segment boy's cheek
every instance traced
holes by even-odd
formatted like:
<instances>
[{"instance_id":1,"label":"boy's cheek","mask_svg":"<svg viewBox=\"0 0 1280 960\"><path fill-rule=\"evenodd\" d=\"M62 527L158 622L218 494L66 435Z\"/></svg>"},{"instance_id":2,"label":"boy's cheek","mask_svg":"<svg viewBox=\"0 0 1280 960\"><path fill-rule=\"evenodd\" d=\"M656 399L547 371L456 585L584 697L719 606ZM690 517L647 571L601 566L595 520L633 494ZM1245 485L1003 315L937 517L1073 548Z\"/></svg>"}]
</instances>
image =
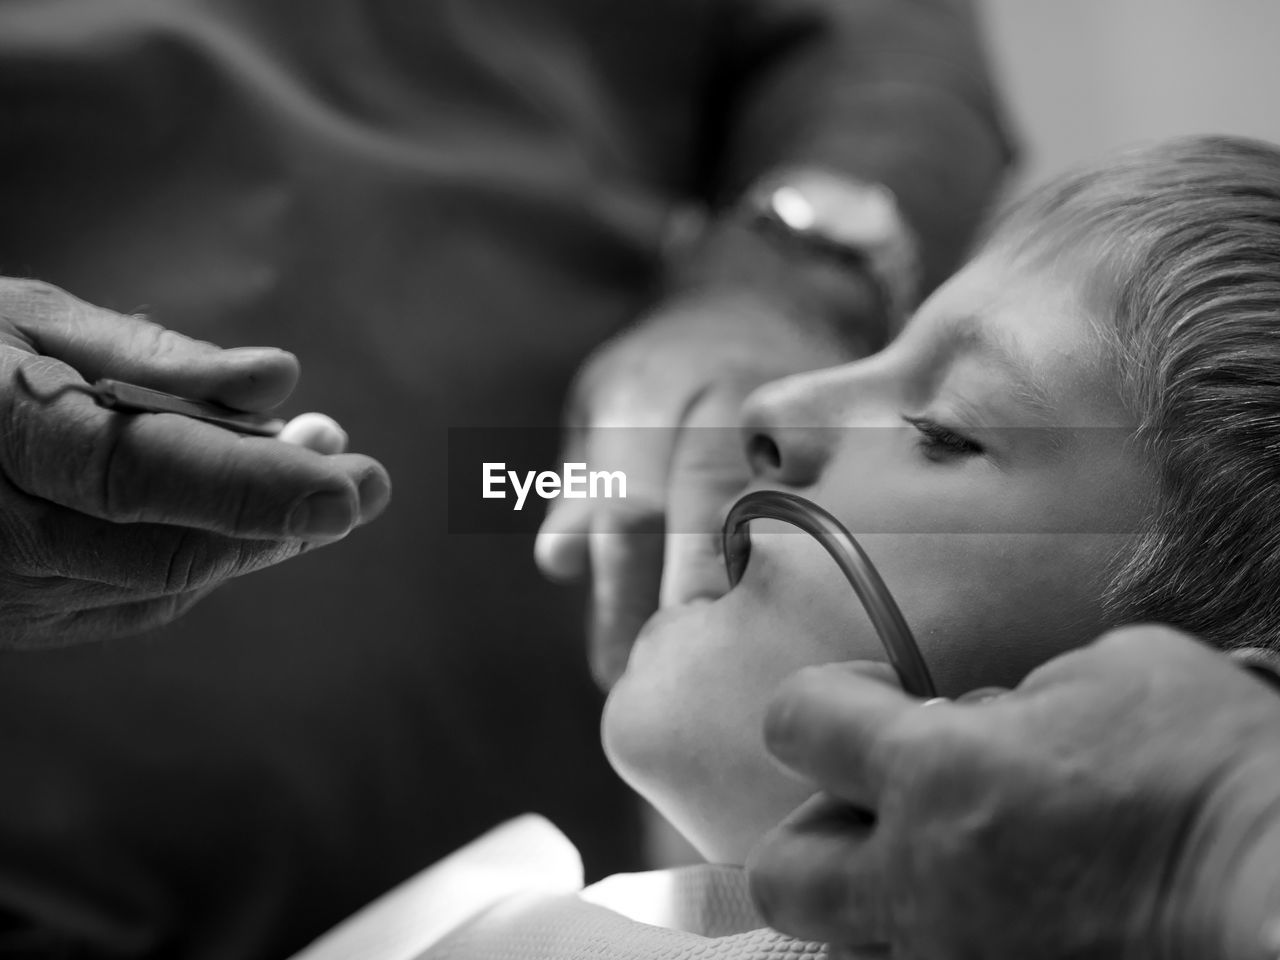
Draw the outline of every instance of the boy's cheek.
<instances>
[{"instance_id":1,"label":"boy's cheek","mask_svg":"<svg viewBox=\"0 0 1280 960\"><path fill-rule=\"evenodd\" d=\"M899 601L941 693L951 696L986 685L1013 686L1035 667L1058 654L1089 641L1108 626L1101 604L1105 567L1121 538L1101 535L1041 534L938 538L931 559L916 558L911 584L900 592Z\"/></svg>"}]
</instances>

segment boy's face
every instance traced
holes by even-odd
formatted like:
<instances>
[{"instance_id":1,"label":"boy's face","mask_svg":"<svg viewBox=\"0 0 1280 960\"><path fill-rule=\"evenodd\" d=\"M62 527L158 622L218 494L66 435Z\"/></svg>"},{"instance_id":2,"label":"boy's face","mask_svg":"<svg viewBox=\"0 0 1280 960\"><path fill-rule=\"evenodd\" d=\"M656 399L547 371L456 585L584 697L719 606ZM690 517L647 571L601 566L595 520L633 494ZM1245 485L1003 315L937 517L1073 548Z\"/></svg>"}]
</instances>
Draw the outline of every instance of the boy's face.
<instances>
[{"instance_id":1,"label":"boy's face","mask_svg":"<svg viewBox=\"0 0 1280 960\"><path fill-rule=\"evenodd\" d=\"M857 536L904 612L942 693L952 694L988 684L1012 685L1037 663L1092 638L1106 626L1099 601L1104 566L1137 523L1146 485L1107 353L1071 284L988 251L932 296L892 346L867 360L776 382L754 395L746 413L755 480L751 487L794 490L830 510ZM886 659L871 624L834 564L813 539L780 524L755 522L751 560L740 584L721 598L663 610L641 631L624 675L609 696L602 729L614 767L713 861L741 863L759 837L812 792L771 763L762 743L762 709L778 682L802 666L851 659Z\"/></svg>"}]
</instances>

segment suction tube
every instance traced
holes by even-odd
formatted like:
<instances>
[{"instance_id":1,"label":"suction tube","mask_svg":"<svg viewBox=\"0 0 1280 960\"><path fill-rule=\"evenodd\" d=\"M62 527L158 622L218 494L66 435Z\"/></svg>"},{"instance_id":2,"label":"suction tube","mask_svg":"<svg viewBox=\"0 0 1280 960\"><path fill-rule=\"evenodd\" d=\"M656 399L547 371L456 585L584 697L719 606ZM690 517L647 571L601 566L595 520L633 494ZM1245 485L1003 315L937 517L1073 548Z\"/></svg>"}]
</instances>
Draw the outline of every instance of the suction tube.
<instances>
[{"instance_id":1,"label":"suction tube","mask_svg":"<svg viewBox=\"0 0 1280 960\"><path fill-rule=\"evenodd\" d=\"M782 491L757 491L745 495L734 504L726 518L722 536L725 563L730 583L736 586L746 569L751 549L749 522L756 519L776 519L796 527L815 538L838 565L864 607L906 692L918 697L932 698L937 696L930 673L911 632L897 605L871 561L849 531L831 514L816 504L802 497Z\"/></svg>"}]
</instances>

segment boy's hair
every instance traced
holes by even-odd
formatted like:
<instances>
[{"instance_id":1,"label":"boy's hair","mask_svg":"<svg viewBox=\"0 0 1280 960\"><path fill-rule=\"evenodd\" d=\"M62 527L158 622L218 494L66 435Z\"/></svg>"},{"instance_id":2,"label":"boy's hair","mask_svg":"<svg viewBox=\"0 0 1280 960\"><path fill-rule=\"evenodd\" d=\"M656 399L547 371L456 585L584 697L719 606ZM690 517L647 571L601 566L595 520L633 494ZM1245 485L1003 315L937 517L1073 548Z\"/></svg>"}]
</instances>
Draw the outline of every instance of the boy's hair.
<instances>
[{"instance_id":1,"label":"boy's hair","mask_svg":"<svg viewBox=\"0 0 1280 960\"><path fill-rule=\"evenodd\" d=\"M1123 398L1138 421L1137 438L1154 470L1157 492L1133 546L1120 555L1106 595L1110 611L1119 621L1156 620L1180 626L1225 649L1254 645L1280 650L1280 147L1233 137L1193 137L1130 151L1050 184L1016 205L1002 218L990 243L1017 243L1044 263L1084 257L1105 312L1099 319L1114 342Z\"/></svg>"}]
</instances>

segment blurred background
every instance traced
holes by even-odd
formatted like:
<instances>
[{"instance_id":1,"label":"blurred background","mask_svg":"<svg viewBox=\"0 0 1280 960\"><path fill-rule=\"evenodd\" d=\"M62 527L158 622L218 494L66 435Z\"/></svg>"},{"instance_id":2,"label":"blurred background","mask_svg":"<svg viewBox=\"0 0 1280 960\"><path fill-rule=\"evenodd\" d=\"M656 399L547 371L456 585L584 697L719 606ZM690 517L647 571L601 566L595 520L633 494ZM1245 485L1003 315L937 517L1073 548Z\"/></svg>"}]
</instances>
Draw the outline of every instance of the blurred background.
<instances>
[{"instance_id":1,"label":"blurred background","mask_svg":"<svg viewBox=\"0 0 1280 960\"><path fill-rule=\"evenodd\" d=\"M1280 58L1275 55L1280 33L1280 4L1274 0L981 0L991 51L1024 151L1016 190L1122 144L1186 133L1220 132L1254 136L1280 142Z\"/></svg>"}]
</instances>

